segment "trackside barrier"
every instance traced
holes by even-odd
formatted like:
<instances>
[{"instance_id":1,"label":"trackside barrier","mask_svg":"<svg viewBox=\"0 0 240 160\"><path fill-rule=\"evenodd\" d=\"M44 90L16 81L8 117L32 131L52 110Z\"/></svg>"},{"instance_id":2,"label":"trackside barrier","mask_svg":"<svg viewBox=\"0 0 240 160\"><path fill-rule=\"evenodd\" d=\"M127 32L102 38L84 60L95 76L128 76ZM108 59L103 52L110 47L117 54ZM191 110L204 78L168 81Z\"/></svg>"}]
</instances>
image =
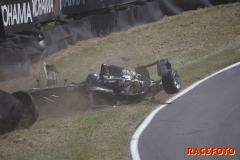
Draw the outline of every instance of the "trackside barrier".
<instances>
[{"instance_id":1,"label":"trackside barrier","mask_svg":"<svg viewBox=\"0 0 240 160\"><path fill-rule=\"evenodd\" d=\"M73 20L57 21L55 26L56 27L48 31L44 31L40 28L34 26L36 23L46 21L50 19L55 19L59 13L76 13L81 7L81 11L94 10L112 6L117 3L126 3L131 1L129 0L123 0L119 1L113 0L109 1L105 0L101 2L96 3L89 0L78 0L74 1L68 0L23 0L21 4L15 0L16 3L9 4L9 0L0 0L2 21L0 24L7 34L5 39L0 39L0 81L2 81L16 77L27 76L31 65L51 55L60 50L68 47L68 45L74 45L78 41L100 36L106 35L112 32L124 31L136 26L159 20L166 15L170 16L178 14L188 10L194 10L200 7L210 7L210 6L222 3L228 3L230 0L196 0L192 1L186 0L155 0L140 7L124 11L115 12L111 12L101 15L93 15L77 20ZM40 2L46 2L44 7ZM15 33L15 31L21 31L21 33Z\"/></svg>"}]
</instances>

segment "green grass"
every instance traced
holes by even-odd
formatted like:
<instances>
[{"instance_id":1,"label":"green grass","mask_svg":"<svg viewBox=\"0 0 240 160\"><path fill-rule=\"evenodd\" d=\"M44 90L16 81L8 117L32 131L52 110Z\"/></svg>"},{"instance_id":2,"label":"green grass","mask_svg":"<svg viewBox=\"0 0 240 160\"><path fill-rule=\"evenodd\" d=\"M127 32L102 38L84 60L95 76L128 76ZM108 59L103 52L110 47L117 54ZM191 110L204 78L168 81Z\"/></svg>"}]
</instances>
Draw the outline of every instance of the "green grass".
<instances>
[{"instance_id":1,"label":"green grass","mask_svg":"<svg viewBox=\"0 0 240 160\"><path fill-rule=\"evenodd\" d=\"M134 28L126 32L115 33L108 36L87 41L89 42L78 50L52 62L56 64L60 75L59 81L63 81L65 77L70 81L83 81L89 72L99 72L101 63L115 64L133 70L135 66L147 64L163 58L168 58L172 65L180 74L182 83L182 89L220 69L236 62L240 62L240 3L234 4L224 5L210 8L187 12L180 15L165 18L157 22ZM0 159L71 159L82 160L101 159L111 160L122 159L130 159L130 140L133 133L138 125L151 111L158 106L155 104L138 104L130 106L113 107L82 111L76 111L73 115L60 118L50 118L39 121L33 125L30 129L24 130L19 130L0 137L1 148L0 153ZM172 96L162 92L156 96L156 99L162 103ZM129 62L122 61L120 58L124 56L130 58ZM151 68L150 73L156 75L156 68ZM29 83L32 79L23 79Z\"/></svg>"}]
</instances>

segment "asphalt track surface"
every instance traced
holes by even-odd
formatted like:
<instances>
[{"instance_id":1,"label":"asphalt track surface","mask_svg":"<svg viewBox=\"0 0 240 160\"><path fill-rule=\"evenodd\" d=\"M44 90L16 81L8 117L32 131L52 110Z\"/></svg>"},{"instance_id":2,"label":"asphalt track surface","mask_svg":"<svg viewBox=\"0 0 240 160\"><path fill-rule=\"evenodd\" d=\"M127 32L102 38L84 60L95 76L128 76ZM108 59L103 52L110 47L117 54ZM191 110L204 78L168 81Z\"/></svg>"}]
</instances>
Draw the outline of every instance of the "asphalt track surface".
<instances>
[{"instance_id":1,"label":"asphalt track surface","mask_svg":"<svg viewBox=\"0 0 240 160\"><path fill-rule=\"evenodd\" d=\"M145 119L132 137L131 146L132 159L151 160L174 160L203 159L220 160L224 159L229 160L240 160L240 63L237 63L205 79L186 90L180 95L173 98L175 100L169 100L172 104L161 106ZM215 154L210 156L194 155L196 156L187 155L187 148L214 148L234 148L236 152L234 156L224 155L220 156Z\"/></svg>"}]
</instances>

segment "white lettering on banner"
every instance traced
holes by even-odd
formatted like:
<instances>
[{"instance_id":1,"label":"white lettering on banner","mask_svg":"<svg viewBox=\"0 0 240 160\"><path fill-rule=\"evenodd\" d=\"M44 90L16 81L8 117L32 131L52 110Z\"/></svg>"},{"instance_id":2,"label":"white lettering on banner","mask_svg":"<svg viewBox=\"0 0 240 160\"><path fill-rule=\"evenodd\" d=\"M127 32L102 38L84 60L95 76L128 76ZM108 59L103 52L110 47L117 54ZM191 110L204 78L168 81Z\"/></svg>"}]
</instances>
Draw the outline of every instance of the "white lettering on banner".
<instances>
[{"instance_id":1,"label":"white lettering on banner","mask_svg":"<svg viewBox=\"0 0 240 160\"><path fill-rule=\"evenodd\" d=\"M82 4L85 4L85 0L67 0L60 0L60 8L68 6L72 6L79 5L81 4L81 1L82 1ZM62 5L63 3L63 7Z\"/></svg>"},{"instance_id":2,"label":"white lettering on banner","mask_svg":"<svg viewBox=\"0 0 240 160\"><path fill-rule=\"evenodd\" d=\"M23 3L22 8L20 4L21 3L16 4L12 4L6 5L1 6L3 20L4 26L6 26L11 25L24 23L33 22L32 17L30 5L29 1L28 3Z\"/></svg>"},{"instance_id":3,"label":"white lettering on banner","mask_svg":"<svg viewBox=\"0 0 240 160\"><path fill-rule=\"evenodd\" d=\"M28 2L20 4L21 3L4 5L1 6L2 16L3 22L5 27L8 26L18 24L29 23L33 22L33 17L35 17L40 16L44 14L53 13L54 9L53 2L53 0L32 0L32 11L31 9L30 2Z\"/></svg>"},{"instance_id":4,"label":"white lettering on banner","mask_svg":"<svg viewBox=\"0 0 240 160\"><path fill-rule=\"evenodd\" d=\"M32 0L33 8L33 17L37 17L37 16L49 13L52 13L54 9L53 2L53 0Z\"/></svg>"}]
</instances>

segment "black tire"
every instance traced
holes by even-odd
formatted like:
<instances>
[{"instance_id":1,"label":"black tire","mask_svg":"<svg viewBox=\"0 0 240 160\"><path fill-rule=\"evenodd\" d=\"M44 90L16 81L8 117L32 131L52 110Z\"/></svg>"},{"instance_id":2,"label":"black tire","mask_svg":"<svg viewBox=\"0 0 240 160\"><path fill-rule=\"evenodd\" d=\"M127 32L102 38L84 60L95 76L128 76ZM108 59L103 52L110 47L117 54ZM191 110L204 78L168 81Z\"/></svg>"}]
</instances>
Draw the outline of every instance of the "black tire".
<instances>
[{"instance_id":1,"label":"black tire","mask_svg":"<svg viewBox=\"0 0 240 160\"><path fill-rule=\"evenodd\" d=\"M36 104L34 99L31 95L26 92L20 91L13 93L12 95L18 99L24 104L25 108L21 118L17 127L18 128L27 128L34 124L37 120L39 115L39 112Z\"/></svg>"},{"instance_id":2,"label":"black tire","mask_svg":"<svg viewBox=\"0 0 240 160\"><path fill-rule=\"evenodd\" d=\"M24 111L25 106L24 105L20 100L8 93L0 90L0 135L15 130L21 118Z\"/></svg>"},{"instance_id":3,"label":"black tire","mask_svg":"<svg viewBox=\"0 0 240 160\"><path fill-rule=\"evenodd\" d=\"M170 69L163 73L162 79L163 87L166 93L169 94L174 94L179 92L181 87L181 84L180 77L177 71Z\"/></svg>"}]
</instances>

